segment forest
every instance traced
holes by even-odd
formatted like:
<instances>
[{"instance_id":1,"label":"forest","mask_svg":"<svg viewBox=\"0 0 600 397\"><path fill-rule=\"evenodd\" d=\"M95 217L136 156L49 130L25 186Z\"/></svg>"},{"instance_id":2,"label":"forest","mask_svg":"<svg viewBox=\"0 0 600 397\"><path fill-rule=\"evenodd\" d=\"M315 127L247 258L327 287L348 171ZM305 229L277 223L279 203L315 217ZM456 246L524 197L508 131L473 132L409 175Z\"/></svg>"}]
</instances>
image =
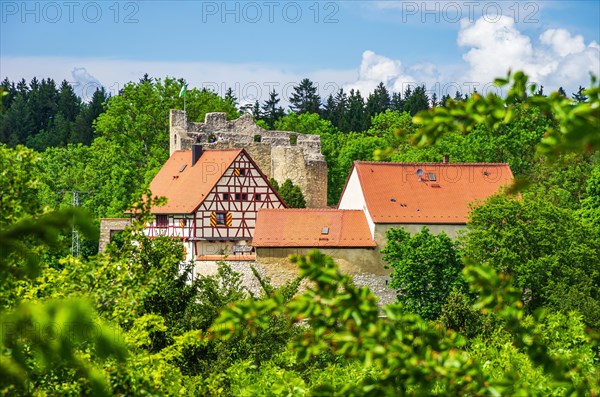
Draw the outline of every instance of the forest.
<instances>
[{"instance_id":1,"label":"forest","mask_svg":"<svg viewBox=\"0 0 600 397\"><path fill-rule=\"evenodd\" d=\"M299 277L277 288L255 271L263 291L258 295L243 288L240 275L222 262L216 276L192 277L192 264L181 264L182 244L167 238L147 239L141 229L150 216L147 186L168 157L169 109L183 109L182 79L142 77L112 96L99 89L88 103L78 98L67 81L58 85L51 79L1 83L0 125L1 198L0 231L0 392L4 395L148 395L317 396L482 395L598 396L600 389L600 89L597 79L569 96L562 89L546 94L519 71L495 81L506 92L504 96L457 93L454 97L428 97L425 86L408 88L405 93L390 93L382 83L366 97L353 90L321 98L314 83L305 78L294 89L285 110L274 90L264 102L240 106L231 89L222 97L208 90L190 89L185 95L188 120L203 121L206 112L225 112L230 120L249 111L263 128L319 134L328 168L328 204L336 205L354 160L438 162L447 154L452 162L508 162L516 178L512 187L472 207L466 232L456 240L424 230L413 236L400 229L390 229L383 264L392 269L390 288L397 290L397 302L380 308L372 291L354 286L351 277L339 272L332 259L316 251L291 259L299 268ZM139 221L102 255L97 253L99 218L121 216L134 205L140 213ZM82 235L80 256L72 255L72 235L76 229ZM295 200L301 201L292 186L281 187Z\"/></svg>"}]
</instances>

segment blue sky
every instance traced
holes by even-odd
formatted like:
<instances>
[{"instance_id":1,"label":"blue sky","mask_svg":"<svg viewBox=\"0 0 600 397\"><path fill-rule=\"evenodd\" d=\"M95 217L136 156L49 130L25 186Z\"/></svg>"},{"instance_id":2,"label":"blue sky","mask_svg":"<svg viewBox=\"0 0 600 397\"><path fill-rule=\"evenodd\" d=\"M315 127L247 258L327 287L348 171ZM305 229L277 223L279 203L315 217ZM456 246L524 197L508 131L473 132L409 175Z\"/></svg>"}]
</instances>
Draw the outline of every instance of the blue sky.
<instances>
[{"instance_id":1,"label":"blue sky","mask_svg":"<svg viewBox=\"0 0 600 397\"><path fill-rule=\"evenodd\" d=\"M303 77L309 77L319 84L321 95L325 96L341 87L369 91L381 80L392 90L401 90L411 84L426 84L430 90L453 91L455 86L467 92L471 87L482 88L509 67L524 69L549 89L563 85L570 91L589 82L589 71L600 75L600 2L594 1L359 1L118 1L28 2L2 0L0 11L0 76L15 80L37 76L70 81L81 86L102 84L113 91L146 72L155 77L183 77L193 86L206 86L220 92L230 85L243 97L264 99L270 88L286 92Z\"/></svg>"}]
</instances>

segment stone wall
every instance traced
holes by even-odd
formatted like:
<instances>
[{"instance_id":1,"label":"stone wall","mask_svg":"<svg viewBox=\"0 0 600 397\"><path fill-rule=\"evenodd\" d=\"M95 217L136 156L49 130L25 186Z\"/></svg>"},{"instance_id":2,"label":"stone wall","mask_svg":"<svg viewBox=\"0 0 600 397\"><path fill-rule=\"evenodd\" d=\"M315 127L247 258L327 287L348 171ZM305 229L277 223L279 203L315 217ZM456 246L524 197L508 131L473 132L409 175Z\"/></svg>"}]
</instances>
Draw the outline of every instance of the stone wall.
<instances>
[{"instance_id":1,"label":"stone wall","mask_svg":"<svg viewBox=\"0 0 600 397\"><path fill-rule=\"evenodd\" d=\"M110 242L113 235L118 232L123 230L132 224L130 218L102 218L100 224L99 252L102 253L105 251L107 246Z\"/></svg>"},{"instance_id":2,"label":"stone wall","mask_svg":"<svg viewBox=\"0 0 600 397\"><path fill-rule=\"evenodd\" d=\"M170 110L170 153L179 150L190 150L193 143L201 143L206 149L237 148L244 148L267 177L276 179L281 185L287 178L299 186L303 193L309 208L322 208L327 206L327 164L321 152L320 136L286 131L272 131L266 130L256 125L251 115L245 114L235 120L227 120L225 113L206 113L204 124L186 121L184 112L177 110Z\"/></svg>"},{"instance_id":3,"label":"stone wall","mask_svg":"<svg viewBox=\"0 0 600 397\"><path fill-rule=\"evenodd\" d=\"M277 287L294 278L298 275L298 270L297 265L293 264L286 258L276 262L270 261L266 262L258 260L256 262L250 261L225 261L231 266L233 270L241 274L242 284L246 289L256 295L262 292L260 285L249 267L254 266L259 274L263 277L269 277L273 285ZM389 275L380 274L358 273L348 272L340 262L336 261L342 271L352 275L354 283L360 287L365 286L369 287L372 292L379 297L379 304L383 305L391 303L396 300L396 292L388 286L389 279ZM215 261L196 261L195 272L195 276L204 275L216 275L218 266ZM300 285L300 292L306 287L306 283Z\"/></svg>"},{"instance_id":4,"label":"stone wall","mask_svg":"<svg viewBox=\"0 0 600 397\"><path fill-rule=\"evenodd\" d=\"M271 263L282 266L289 262L288 256L293 255L304 255L313 249L317 249L324 254L331 256L343 272L350 274L361 274L388 275L391 273L389 269L384 268L379 250L375 248L326 248L322 247L308 248L279 248L257 247L256 252L257 261L264 263Z\"/></svg>"}]
</instances>

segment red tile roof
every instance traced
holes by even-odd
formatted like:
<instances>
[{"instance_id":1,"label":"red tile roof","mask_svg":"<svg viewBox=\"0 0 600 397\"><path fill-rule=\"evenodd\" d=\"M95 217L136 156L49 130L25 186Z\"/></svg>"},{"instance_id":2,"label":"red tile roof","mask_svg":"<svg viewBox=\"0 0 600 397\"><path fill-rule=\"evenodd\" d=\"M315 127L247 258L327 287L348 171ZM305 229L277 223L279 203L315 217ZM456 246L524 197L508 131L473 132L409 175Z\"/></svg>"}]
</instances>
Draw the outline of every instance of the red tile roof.
<instances>
[{"instance_id":1,"label":"red tile roof","mask_svg":"<svg viewBox=\"0 0 600 397\"><path fill-rule=\"evenodd\" d=\"M477 200L482 200L498 192L502 186L510 185L513 179L513 175L508 164L501 163L406 163L362 162L358 161L354 163L365 198L367 208L374 222L379 223L466 224L470 204ZM419 169L423 170L420 182L417 173Z\"/></svg>"},{"instance_id":2,"label":"red tile roof","mask_svg":"<svg viewBox=\"0 0 600 397\"><path fill-rule=\"evenodd\" d=\"M364 212L359 210L315 209L262 209L258 212L253 242L253 246L258 247L375 247L376 243L372 238ZM324 227L328 228L328 234L322 233Z\"/></svg>"},{"instance_id":3,"label":"red tile roof","mask_svg":"<svg viewBox=\"0 0 600 397\"><path fill-rule=\"evenodd\" d=\"M163 196L168 198L166 206L153 206L151 212L157 214L184 214L191 213L199 206L240 153L242 153L243 149L232 149L210 150L205 149L196 164L192 167L192 157L191 150L180 150L173 153L150 184L150 189L153 196Z\"/></svg>"},{"instance_id":4,"label":"red tile roof","mask_svg":"<svg viewBox=\"0 0 600 397\"><path fill-rule=\"evenodd\" d=\"M229 261L256 261L256 255L252 254L247 254L245 255L199 255L194 258L198 261L222 261L220 260Z\"/></svg>"}]
</instances>

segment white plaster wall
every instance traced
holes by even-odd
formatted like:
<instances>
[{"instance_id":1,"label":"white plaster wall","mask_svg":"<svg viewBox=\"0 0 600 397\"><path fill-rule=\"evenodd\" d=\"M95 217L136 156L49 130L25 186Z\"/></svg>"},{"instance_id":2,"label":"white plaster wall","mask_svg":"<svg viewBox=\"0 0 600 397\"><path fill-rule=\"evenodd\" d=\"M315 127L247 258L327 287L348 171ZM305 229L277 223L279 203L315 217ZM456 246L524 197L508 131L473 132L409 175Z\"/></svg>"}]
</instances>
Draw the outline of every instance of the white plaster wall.
<instances>
[{"instance_id":1,"label":"white plaster wall","mask_svg":"<svg viewBox=\"0 0 600 397\"><path fill-rule=\"evenodd\" d=\"M340 200L338 207L339 209L362 210L364 211L371 233L373 239L375 236L375 224L372 219L368 210L363 192L360 183L356 167L353 167L353 169L344 192Z\"/></svg>"}]
</instances>

